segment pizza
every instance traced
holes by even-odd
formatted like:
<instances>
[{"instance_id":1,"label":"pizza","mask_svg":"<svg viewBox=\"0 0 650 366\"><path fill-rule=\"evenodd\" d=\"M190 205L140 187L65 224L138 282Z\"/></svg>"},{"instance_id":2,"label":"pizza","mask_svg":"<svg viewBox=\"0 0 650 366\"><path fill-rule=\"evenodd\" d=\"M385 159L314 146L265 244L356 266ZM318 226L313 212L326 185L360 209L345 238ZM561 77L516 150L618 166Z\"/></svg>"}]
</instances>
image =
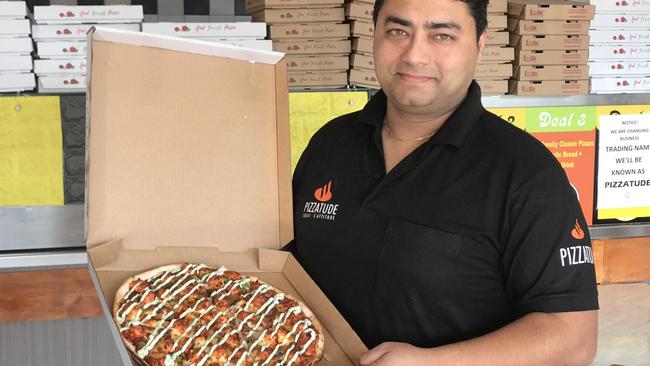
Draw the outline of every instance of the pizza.
<instances>
[{"instance_id":1,"label":"pizza","mask_svg":"<svg viewBox=\"0 0 650 366\"><path fill-rule=\"evenodd\" d=\"M130 351L147 366L207 366L236 365L257 366L272 365L297 366L314 365L323 356L324 336L319 323L312 313L305 305L274 287L252 276L244 276L223 267L215 268L200 264L189 264L185 263L159 267L130 278L118 289L113 306L113 315L122 337Z\"/></svg>"}]
</instances>

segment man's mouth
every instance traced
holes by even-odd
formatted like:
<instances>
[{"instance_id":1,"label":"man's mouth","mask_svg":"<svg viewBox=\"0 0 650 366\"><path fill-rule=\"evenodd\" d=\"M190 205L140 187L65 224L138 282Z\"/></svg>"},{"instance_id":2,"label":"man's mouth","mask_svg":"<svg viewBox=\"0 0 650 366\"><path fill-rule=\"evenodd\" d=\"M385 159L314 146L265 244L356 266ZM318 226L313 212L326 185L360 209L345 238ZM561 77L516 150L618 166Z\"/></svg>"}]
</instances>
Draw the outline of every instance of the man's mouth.
<instances>
[{"instance_id":1,"label":"man's mouth","mask_svg":"<svg viewBox=\"0 0 650 366\"><path fill-rule=\"evenodd\" d=\"M418 74L402 72L398 72L397 75L401 80L406 82L415 84L424 83L430 81L434 79L435 78L430 76Z\"/></svg>"}]
</instances>

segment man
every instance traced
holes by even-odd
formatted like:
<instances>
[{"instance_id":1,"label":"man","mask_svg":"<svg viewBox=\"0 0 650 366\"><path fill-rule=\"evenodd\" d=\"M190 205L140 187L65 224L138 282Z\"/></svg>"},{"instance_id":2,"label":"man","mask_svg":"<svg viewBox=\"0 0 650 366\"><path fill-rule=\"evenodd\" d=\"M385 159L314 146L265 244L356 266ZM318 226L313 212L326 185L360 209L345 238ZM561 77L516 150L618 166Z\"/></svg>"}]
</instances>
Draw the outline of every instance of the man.
<instances>
[{"instance_id":1,"label":"man","mask_svg":"<svg viewBox=\"0 0 650 366\"><path fill-rule=\"evenodd\" d=\"M297 253L302 264L371 350L360 359L362 365L386 366L403 365L584 365L590 363L595 353L598 306L593 261L587 227L575 195L560 165L538 140L482 109L479 86L472 79L485 42L487 0L376 0L374 50L376 74L382 88L361 111L332 120L313 137L294 173L295 232Z\"/></svg>"}]
</instances>

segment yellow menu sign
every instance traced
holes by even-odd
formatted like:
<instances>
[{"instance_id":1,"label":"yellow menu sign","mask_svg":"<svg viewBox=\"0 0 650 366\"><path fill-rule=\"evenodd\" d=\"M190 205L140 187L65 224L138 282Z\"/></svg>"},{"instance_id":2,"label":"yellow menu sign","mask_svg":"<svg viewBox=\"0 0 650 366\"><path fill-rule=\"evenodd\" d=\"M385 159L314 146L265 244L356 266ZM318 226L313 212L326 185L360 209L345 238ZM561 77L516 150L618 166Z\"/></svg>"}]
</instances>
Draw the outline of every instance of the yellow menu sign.
<instances>
[{"instance_id":1,"label":"yellow menu sign","mask_svg":"<svg viewBox=\"0 0 650 366\"><path fill-rule=\"evenodd\" d=\"M30 97L0 97L0 206L45 205L64 205L63 178L63 158L61 120L59 97L53 96L34 96Z\"/></svg>"},{"instance_id":2,"label":"yellow menu sign","mask_svg":"<svg viewBox=\"0 0 650 366\"><path fill-rule=\"evenodd\" d=\"M312 136L327 122L336 117L362 109L365 105L368 99L368 93L364 91L356 92L349 92L293 92L289 94L290 127L291 135L291 161L293 170Z\"/></svg>"}]
</instances>

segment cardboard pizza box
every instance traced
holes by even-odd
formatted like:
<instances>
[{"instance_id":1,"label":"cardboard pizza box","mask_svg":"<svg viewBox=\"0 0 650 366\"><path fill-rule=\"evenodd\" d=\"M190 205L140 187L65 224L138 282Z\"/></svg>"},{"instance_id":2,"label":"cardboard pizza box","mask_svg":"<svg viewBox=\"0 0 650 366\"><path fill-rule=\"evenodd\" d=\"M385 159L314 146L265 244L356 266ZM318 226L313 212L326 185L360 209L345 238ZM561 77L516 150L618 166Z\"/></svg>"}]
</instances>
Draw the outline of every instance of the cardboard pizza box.
<instances>
[{"instance_id":1,"label":"cardboard pizza box","mask_svg":"<svg viewBox=\"0 0 650 366\"><path fill-rule=\"evenodd\" d=\"M554 35L589 34L589 21L573 20L523 20L511 18L508 18L508 29L509 31L518 35Z\"/></svg>"},{"instance_id":2,"label":"cardboard pizza box","mask_svg":"<svg viewBox=\"0 0 650 366\"><path fill-rule=\"evenodd\" d=\"M591 92L600 94L619 93L646 93L650 92L650 77L640 77L627 76L623 77L593 77L591 80Z\"/></svg>"},{"instance_id":3,"label":"cardboard pizza box","mask_svg":"<svg viewBox=\"0 0 650 366\"><path fill-rule=\"evenodd\" d=\"M520 50L515 52L515 59L514 63L518 65L573 65L586 64L588 61L588 50L554 50L542 51Z\"/></svg>"},{"instance_id":4,"label":"cardboard pizza box","mask_svg":"<svg viewBox=\"0 0 650 366\"><path fill-rule=\"evenodd\" d=\"M487 17L487 29L497 29L501 30L507 28L507 16L504 14L488 14Z\"/></svg>"},{"instance_id":5,"label":"cardboard pizza box","mask_svg":"<svg viewBox=\"0 0 650 366\"><path fill-rule=\"evenodd\" d=\"M590 3L595 6L598 12L612 12L617 14L635 12L650 13L650 0L590 0Z\"/></svg>"},{"instance_id":6,"label":"cardboard pizza box","mask_svg":"<svg viewBox=\"0 0 650 366\"><path fill-rule=\"evenodd\" d=\"M310 8L288 9L263 9L252 14L251 15L254 22L266 22L267 24L290 23L332 22L338 23L345 21L345 13L343 7L339 7L335 8Z\"/></svg>"},{"instance_id":7,"label":"cardboard pizza box","mask_svg":"<svg viewBox=\"0 0 650 366\"><path fill-rule=\"evenodd\" d=\"M373 89L379 89L380 85L377 79L374 71L370 70L354 68L350 70L349 77L349 81L350 85L355 85L361 87L365 87Z\"/></svg>"},{"instance_id":8,"label":"cardboard pizza box","mask_svg":"<svg viewBox=\"0 0 650 366\"><path fill-rule=\"evenodd\" d=\"M539 81L550 80L587 80L589 77L589 65L550 65L544 66L522 65L516 67L514 77L514 79L521 80Z\"/></svg>"},{"instance_id":9,"label":"cardboard pizza box","mask_svg":"<svg viewBox=\"0 0 650 366\"><path fill-rule=\"evenodd\" d=\"M537 81L509 80L509 94L524 96L554 96L577 95L584 95L588 94L588 88L589 84L588 80L553 80Z\"/></svg>"},{"instance_id":10,"label":"cardboard pizza box","mask_svg":"<svg viewBox=\"0 0 650 366\"><path fill-rule=\"evenodd\" d=\"M249 13L253 13L261 9L272 8L270 9L295 8L309 8L342 6L345 0L245 0L244 6Z\"/></svg>"},{"instance_id":11,"label":"cardboard pizza box","mask_svg":"<svg viewBox=\"0 0 650 366\"><path fill-rule=\"evenodd\" d=\"M589 25L593 29L611 28L626 29L635 29L637 28L646 29L650 28L650 13L596 13L594 18Z\"/></svg>"},{"instance_id":12,"label":"cardboard pizza box","mask_svg":"<svg viewBox=\"0 0 650 366\"><path fill-rule=\"evenodd\" d=\"M38 92L59 93L82 93L86 91L86 86L87 76L80 74L76 75L38 75Z\"/></svg>"},{"instance_id":13,"label":"cardboard pizza box","mask_svg":"<svg viewBox=\"0 0 650 366\"><path fill-rule=\"evenodd\" d=\"M345 87L347 84L347 70L342 70L335 72L326 71L304 72L288 72L288 84L289 88L336 88Z\"/></svg>"},{"instance_id":14,"label":"cardboard pizza box","mask_svg":"<svg viewBox=\"0 0 650 366\"><path fill-rule=\"evenodd\" d=\"M87 63L85 58L71 58L69 59L40 59L34 60L34 72L39 75L73 75L78 74L85 75L87 72Z\"/></svg>"},{"instance_id":15,"label":"cardboard pizza box","mask_svg":"<svg viewBox=\"0 0 650 366\"><path fill-rule=\"evenodd\" d=\"M0 54L0 73L7 72L23 73L32 71L33 67L33 64L31 55L6 55Z\"/></svg>"},{"instance_id":16,"label":"cardboard pizza box","mask_svg":"<svg viewBox=\"0 0 650 366\"><path fill-rule=\"evenodd\" d=\"M374 57L370 55L351 53L350 56L350 64L352 68L359 69L370 70L374 71L375 66L374 65Z\"/></svg>"},{"instance_id":17,"label":"cardboard pizza box","mask_svg":"<svg viewBox=\"0 0 650 366\"><path fill-rule=\"evenodd\" d=\"M171 22L151 23L146 22L142 24L142 32L162 35L184 37L208 37L231 38L243 38L262 39L267 36L266 23L254 22L213 23L175 23Z\"/></svg>"},{"instance_id":18,"label":"cardboard pizza box","mask_svg":"<svg viewBox=\"0 0 650 366\"><path fill-rule=\"evenodd\" d=\"M340 55L327 55L301 56L290 55L285 57L288 72L301 71L313 71L336 70L347 70L349 67L349 61L348 57Z\"/></svg>"},{"instance_id":19,"label":"cardboard pizza box","mask_svg":"<svg viewBox=\"0 0 650 366\"><path fill-rule=\"evenodd\" d=\"M0 54L8 54L25 55L29 55L33 50L33 45L31 37L19 37L15 38L11 37L0 37Z\"/></svg>"},{"instance_id":20,"label":"cardboard pizza box","mask_svg":"<svg viewBox=\"0 0 650 366\"><path fill-rule=\"evenodd\" d=\"M373 39L366 37L352 37L352 50L358 53L368 54L369 55L373 54Z\"/></svg>"},{"instance_id":21,"label":"cardboard pizza box","mask_svg":"<svg viewBox=\"0 0 650 366\"><path fill-rule=\"evenodd\" d=\"M516 50L560 50L589 49L589 35L550 35L546 36L542 35L524 35L510 34L510 45L515 47Z\"/></svg>"},{"instance_id":22,"label":"cardboard pizza box","mask_svg":"<svg viewBox=\"0 0 650 366\"><path fill-rule=\"evenodd\" d=\"M29 19L0 19L0 37L28 37L31 33L31 27Z\"/></svg>"},{"instance_id":23,"label":"cardboard pizza box","mask_svg":"<svg viewBox=\"0 0 650 366\"><path fill-rule=\"evenodd\" d=\"M309 54L307 55L322 54L337 54L342 55L349 54L351 50L351 44L350 40L295 40L273 41L273 51L282 52L291 55L302 55Z\"/></svg>"},{"instance_id":24,"label":"cardboard pizza box","mask_svg":"<svg viewBox=\"0 0 650 366\"><path fill-rule=\"evenodd\" d=\"M142 22L144 14L142 5L111 5L107 6L99 5L98 6L90 5L71 6L65 5L49 5L47 6L34 6L34 19L37 24L68 24L91 23L137 23Z\"/></svg>"},{"instance_id":25,"label":"cardboard pizza box","mask_svg":"<svg viewBox=\"0 0 650 366\"><path fill-rule=\"evenodd\" d=\"M4 18L5 19L19 19L27 17L27 7L25 1L0 1L0 19Z\"/></svg>"},{"instance_id":26,"label":"cardboard pizza box","mask_svg":"<svg viewBox=\"0 0 650 366\"><path fill-rule=\"evenodd\" d=\"M502 63L501 62L513 61L515 55L514 48L510 47L485 46L483 50L482 55L481 62L485 62L489 61Z\"/></svg>"},{"instance_id":27,"label":"cardboard pizza box","mask_svg":"<svg viewBox=\"0 0 650 366\"><path fill-rule=\"evenodd\" d=\"M81 57L85 57L87 52L87 45L86 41L76 41L56 41L55 42L47 41L36 42L37 53L40 58L60 58Z\"/></svg>"},{"instance_id":28,"label":"cardboard pizza box","mask_svg":"<svg viewBox=\"0 0 650 366\"><path fill-rule=\"evenodd\" d=\"M273 39L281 40L284 39L318 39L322 38L331 39L347 39L350 34L349 24L329 23L310 23L306 24L277 24L269 26L269 36Z\"/></svg>"},{"instance_id":29,"label":"cardboard pizza box","mask_svg":"<svg viewBox=\"0 0 650 366\"><path fill-rule=\"evenodd\" d=\"M650 44L650 30L646 29L630 30L590 30L590 36L591 44Z\"/></svg>"},{"instance_id":30,"label":"cardboard pizza box","mask_svg":"<svg viewBox=\"0 0 650 366\"><path fill-rule=\"evenodd\" d=\"M366 21L358 20L351 20L350 23L350 31L352 37L374 37L374 23Z\"/></svg>"},{"instance_id":31,"label":"cardboard pizza box","mask_svg":"<svg viewBox=\"0 0 650 366\"><path fill-rule=\"evenodd\" d=\"M508 0L507 10L508 16L519 19L540 20L589 20L593 19L595 11L595 6L587 3L565 0Z\"/></svg>"},{"instance_id":32,"label":"cardboard pizza box","mask_svg":"<svg viewBox=\"0 0 650 366\"><path fill-rule=\"evenodd\" d=\"M650 61L637 61L632 60L628 61L605 61L589 62L589 72L590 76L604 76L608 77L617 76L645 76L650 75Z\"/></svg>"},{"instance_id":33,"label":"cardboard pizza box","mask_svg":"<svg viewBox=\"0 0 650 366\"><path fill-rule=\"evenodd\" d=\"M33 90L36 87L35 76L33 73L0 73L0 92L17 92Z\"/></svg>"},{"instance_id":34,"label":"cardboard pizza box","mask_svg":"<svg viewBox=\"0 0 650 366\"><path fill-rule=\"evenodd\" d=\"M32 37L35 41L58 40L84 40L85 42L87 31L94 25L84 24L35 24L32 28ZM129 23L127 24L104 24L100 27L107 28L135 31L140 31L140 24L136 23Z\"/></svg>"},{"instance_id":35,"label":"cardboard pizza box","mask_svg":"<svg viewBox=\"0 0 650 366\"><path fill-rule=\"evenodd\" d=\"M372 22L373 16L374 5L365 3L352 2L345 5L345 14L348 19L361 20Z\"/></svg>"},{"instance_id":36,"label":"cardboard pizza box","mask_svg":"<svg viewBox=\"0 0 650 366\"><path fill-rule=\"evenodd\" d=\"M488 2L487 11L489 13L498 13L502 14L507 12L507 0L491 0Z\"/></svg>"},{"instance_id":37,"label":"cardboard pizza box","mask_svg":"<svg viewBox=\"0 0 650 366\"><path fill-rule=\"evenodd\" d=\"M325 335L325 358L319 365L354 365L366 348L342 317L290 253L277 250L293 239L288 95L286 63L280 53L260 51L179 38L161 37L135 32L102 29L89 32L89 78L87 95L86 192L86 241L90 271L123 362L130 365L130 359L111 314L115 291L130 276L164 264L184 262L195 262L227 268L258 277L303 301L312 310L323 326Z\"/></svg>"},{"instance_id":38,"label":"cardboard pizza box","mask_svg":"<svg viewBox=\"0 0 650 366\"><path fill-rule=\"evenodd\" d=\"M513 68L512 64L508 63L495 64L491 63L486 64L482 63L478 64L475 72L474 77L477 80L486 80L507 79L513 75Z\"/></svg>"},{"instance_id":39,"label":"cardboard pizza box","mask_svg":"<svg viewBox=\"0 0 650 366\"><path fill-rule=\"evenodd\" d=\"M650 44L646 45L591 45L589 48L589 60L595 61L600 60L650 60Z\"/></svg>"},{"instance_id":40,"label":"cardboard pizza box","mask_svg":"<svg viewBox=\"0 0 650 366\"><path fill-rule=\"evenodd\" d=\"M509 31L504 31L488 30L486 38L486 46L489 45L500 46L504 46L508 45L509 39Z\"/></svg>"},{"instance_id":41,"label":"cardboard pizza box","mask_svg":"<svg viewBox=\"0 0 650 366\"><path fill-rule=\"evenodd\" d=\"M502 95L508 93L508 80L497 79L499 80L476 80L481 89L481 95L483 96L498 95Z\"/></svg>"}]
</instances>

